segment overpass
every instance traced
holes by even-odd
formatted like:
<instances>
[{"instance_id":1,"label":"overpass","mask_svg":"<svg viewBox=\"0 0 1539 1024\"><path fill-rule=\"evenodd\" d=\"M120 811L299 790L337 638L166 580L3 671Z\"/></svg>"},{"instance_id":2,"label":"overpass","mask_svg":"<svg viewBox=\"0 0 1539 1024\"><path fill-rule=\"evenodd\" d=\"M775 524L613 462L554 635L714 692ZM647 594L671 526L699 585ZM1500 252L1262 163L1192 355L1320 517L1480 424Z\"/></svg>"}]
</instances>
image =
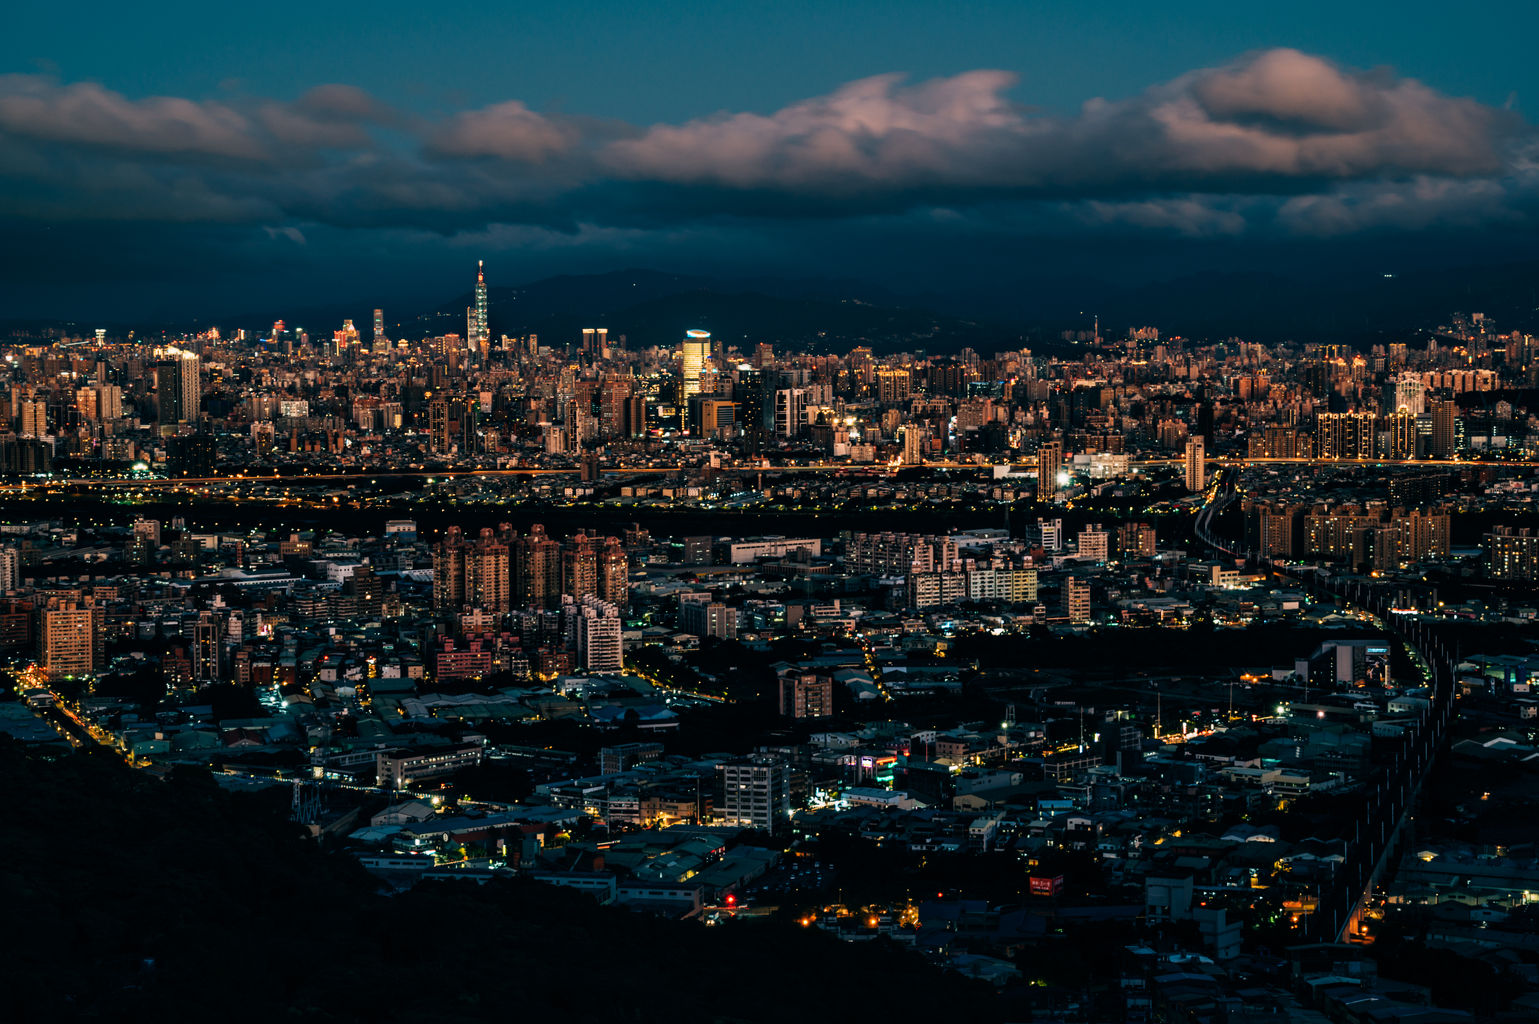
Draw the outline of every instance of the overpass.
<instances>
[{"instance_id":1,"label":"overpass","mask_svg":"<svg viewBox=\"0 0 1539 1024\"><path fill-rule=\"evenodd\" d=\"M1226 557L1253 559L1271 575L1288 584L1299 587L1316 600L1331 600L1369 613L1385 631L1406 645L1421 666L1430 694L1428 705L1394 742L1388 761L1365 782L1363 801L1342 833L1350 836L1345 859L1328 883L1321 887L1318 909L1305 924L1314 941L1343 942L1359 936L1362 916L1375 886L1394 860L1398 838L1439 751L1443 748L1455 708L1454 662L1446 642L1420 618L1393 614L1387 589L1369 580L1274 564L1243 548L1242 543L1220 537L1212 526L1217 514L1235 500L1233 476L1220 472L1194 525L1198 540Z\"/></svg>"}]
</instances>

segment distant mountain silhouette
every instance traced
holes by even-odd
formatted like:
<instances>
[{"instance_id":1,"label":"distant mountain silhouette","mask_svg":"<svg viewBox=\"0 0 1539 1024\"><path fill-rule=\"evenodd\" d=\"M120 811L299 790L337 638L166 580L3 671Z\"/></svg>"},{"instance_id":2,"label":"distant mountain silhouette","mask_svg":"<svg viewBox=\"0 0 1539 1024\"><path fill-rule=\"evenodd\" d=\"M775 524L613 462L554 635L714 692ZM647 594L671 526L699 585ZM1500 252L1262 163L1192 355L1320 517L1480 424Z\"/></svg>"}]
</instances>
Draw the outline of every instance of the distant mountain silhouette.
<instances>
[{"instance_id":1,"label":"distant mountain silhouette","mask_svg":"<svg viewBox=\"0 0 1539 1024\"><path fill-rule=\"evenodd\" d=\"M762 340L788 350L843 351L863 343L878 351L952 352L969 346L986 353L1027 345L1042 353L1056 350L1061 330L1088 330L1098 314L1104 336L1115 339L1130 326L1154 325L1166 334L1207 340L1234 336L1266 343L1288 340L1345 342L1361 346L1407 338L1447 321L1454 311L1485 312L1504 330L1539 332L1539 259L1520 262L1414 269L1391 275L1368 269L1337 270L1301 263L1296 271L1213 271L1179 274L1137 287L1112 284L1085 273L1055 275L1024 271L1001 286L982 282L968 290L901 294L881 285L853 280L764 278L730 279L633 269L587 275L561 275L516 286L490 288L490 325L494 335L536 333L555 347L576 341L583 326L605 327L634 347L676 344L687 328L704 328L747 351ZM278 317L319 337L349 319L367 336L375 304L387 310L387 330L392 338L464 332L469 291L435 307L402 316L402 303L382 299L175 323L91 323L119 334L132 327L144 338L217 324L265 331ZM68 321L0 320L0 329L82 328Z\"/></svg>"},{"instance_id":2,"label":"distant mountain silhouette","mask_svg":"<svg viewBox=\"0 0 1539 1024\"><path fill-rule=\"evenodd\" d=\"M765 280L742 282L638 270L592 275L563 275L516 287L489 288L490 325L493 335L535 333L555 347L578 340L582 327L608 327L612 336L625 335L630 348L677 344L687 329L702 328L748 352L760 341L805 351L844 351L862 343L878 351L917 350L944 352L972 346L984 352L1013 347L1023 342L1023 329L889 304L897 301L879 289L854 283ZM467 292L414 321L425 330L463 330L464 313L473 296Z\"/></svg>"},{"instance_id":3,"label":"distant mountain silhouette","mask_svg":"<svg viewBox=\"0 0 1539 1024\"><path fill-rule=\"evenodd\" d=\"M1187 274L1139 287L1120 288L1083 279L1022 283L1016 307L1049 332L1060 326L1084 325L1092 313L1099 314L1104 336L1113 336L1132 325L1157 325L1164 334L1213 339L1234 336L1261 342L1321 340L1367 345L1403 338L1447 322L1454 311L1483 312L1494 318L1500 330L1539 330L1539 261L1503 265L1416 270L1388 275L1380 271L1345 274L1288 274L1246 271ZM989 309L979 313L999 315L1003 310Z\"/></svg>"}]
</instances>

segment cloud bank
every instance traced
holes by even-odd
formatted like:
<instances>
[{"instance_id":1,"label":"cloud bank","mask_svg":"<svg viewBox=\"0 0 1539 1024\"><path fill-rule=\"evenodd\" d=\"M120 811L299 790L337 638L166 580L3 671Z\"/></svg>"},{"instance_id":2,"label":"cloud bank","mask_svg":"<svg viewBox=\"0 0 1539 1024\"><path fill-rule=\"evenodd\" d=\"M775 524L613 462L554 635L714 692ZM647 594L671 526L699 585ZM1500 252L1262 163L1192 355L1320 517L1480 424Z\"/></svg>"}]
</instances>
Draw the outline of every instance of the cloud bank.
<instances>
[{"instance_id":1,"label":"cloud bank","mask_svg":"<svg viewBox=\"0 0 1539 1024\"><path fill-rule=\"evenodd\" d=\"M729 111L677 123L642 125L534 110L516 98L430 117L398 109L346 83L321 85L289 102L252 96L130 98L101 84L22 74L0 76L0 224L67 230L71 225L220 226L278 239L302 238L314 228L492 238L536 231L581 237L721 228L784 238L789 224L827 225L920 222L1045 238L1087 235L1193 238L1327 239L1366 233L1533 226L1539 183L1535 129L1519 113L1443 93L1386 69L1355 70L1293 49L1247 52L1223 66L1198 69L1121 99L1091 99L1070 115L1048 115L1016 101L1016 75L985 69L915 83L899 73L870 77L768 113Z\"/></svg>"}]
</instances>

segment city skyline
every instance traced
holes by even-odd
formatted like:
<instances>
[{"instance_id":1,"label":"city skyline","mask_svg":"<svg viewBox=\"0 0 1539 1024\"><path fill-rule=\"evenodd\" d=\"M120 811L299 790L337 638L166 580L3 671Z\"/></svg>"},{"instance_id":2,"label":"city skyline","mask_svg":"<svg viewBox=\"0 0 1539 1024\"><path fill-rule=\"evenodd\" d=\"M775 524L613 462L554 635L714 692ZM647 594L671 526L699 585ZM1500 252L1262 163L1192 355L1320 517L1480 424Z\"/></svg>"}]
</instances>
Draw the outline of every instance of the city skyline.
<instances>
[{"instance_id":1,"label":"city skyline","mask_svg":"<svg viewBox=\"0 0 1539 1024\"><path fill-rule=\"evenodd\" d=\"M1539 70L1528 57L1539 11L1479 1L1462 6L1005 1L428 7L416 2L58 7L24 0L0 34L0 767L10 785L0 886L11 1011L29 1020L470 1021L508 1016L671 1024L841 1019L1017 1024L1510 1024L1539 1017L1539 228Z\"/></svg>"}]
</instances>

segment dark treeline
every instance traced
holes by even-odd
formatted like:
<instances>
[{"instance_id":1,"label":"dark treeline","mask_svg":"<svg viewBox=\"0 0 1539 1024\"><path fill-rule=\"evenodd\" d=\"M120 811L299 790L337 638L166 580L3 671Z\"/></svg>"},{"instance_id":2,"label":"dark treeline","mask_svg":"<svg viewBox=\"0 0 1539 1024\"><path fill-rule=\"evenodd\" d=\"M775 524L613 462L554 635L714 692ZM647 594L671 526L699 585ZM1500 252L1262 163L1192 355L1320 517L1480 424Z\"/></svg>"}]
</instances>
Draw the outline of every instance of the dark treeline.
<instances>
[{"instance_id":1,"label":"dark treeline","mask_svg":"<svg viewBox=\"0 0 1539 1024\"><path fill-rule=\"evenodd\" d=\"M792 1020L809 1013L841 1018L909 1019L957 1015L973 1021L998 1019L999 1007L988 988L926 967L915 955L883 943L850 944L776 920L707 928L602 907L576 892L524 882L436 884L385 897L351 857L322 849L287 821L284 793L230 794L219 789L205 771L174 771L166 782L140 775L105 753L78 753L53 761L34 758L0 736L0 773L14 799L0 836L0 902L6 909L7 1020L184 1020L273 1021L548 1019L681 1022Z\"/></svg>"}]
</instances>

